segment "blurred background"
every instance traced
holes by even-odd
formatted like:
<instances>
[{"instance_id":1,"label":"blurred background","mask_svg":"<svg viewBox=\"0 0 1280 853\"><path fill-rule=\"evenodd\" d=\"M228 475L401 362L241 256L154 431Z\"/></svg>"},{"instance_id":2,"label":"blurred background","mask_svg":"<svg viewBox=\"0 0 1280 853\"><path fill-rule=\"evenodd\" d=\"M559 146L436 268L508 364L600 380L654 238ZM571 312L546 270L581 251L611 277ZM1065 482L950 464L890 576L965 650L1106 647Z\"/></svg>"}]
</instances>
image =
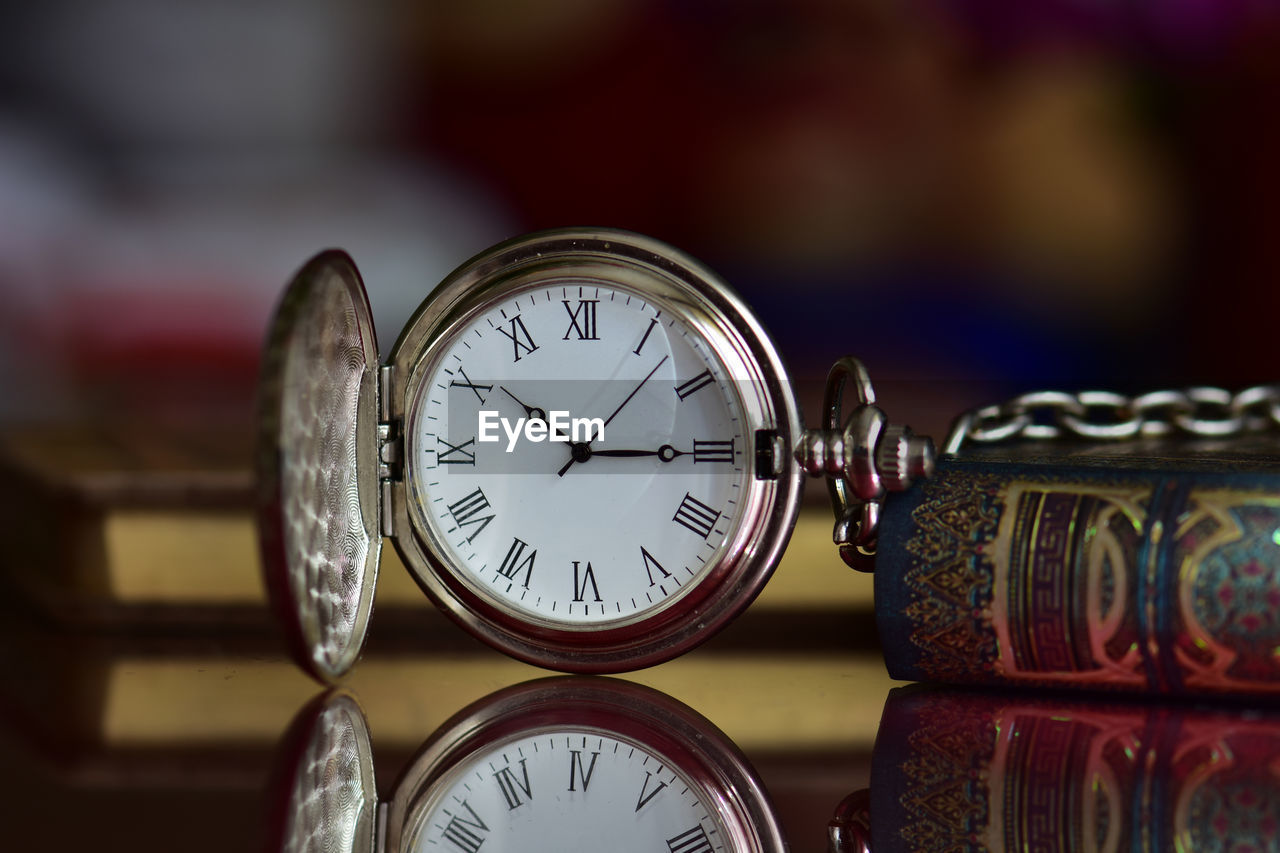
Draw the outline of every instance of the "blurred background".
<instances>
[{"instance_id":1,"label":"blurred background","mask_svg":"<svg viewBox=\"0 0 1280 853\"><path fill-rule=\"evenodd\" d=\"M937 436L958 410L1036 387L1119 389L1280 381L1274 343L1280 292L1280 4L1256 0L445 0L50 0L0 4L0 475L1 540L0 647L12 651L0 688L0 765L10 771L5 825L78 850L86 833L99 849L244 849L262 811L261 782L276 738L314 688L282 655L263 604L247 466L259 353L272 308L291 273L320 248L345 247L364 271L385 356L410 313L451 269L499 240L540 227L609 226L641 231L685 250L719 271L760 314L805 390L808 419L818 416L811 392L836 357L851 352L867 362L889 414ZM819 849L830 809L864 780L887 682L874 635L869 577L847 573L830 547L827 509L816 502L787 552L799 570L781 570L755 608L704 651L654 670L654 677L743 740L796 830L796 849ZM404 571L383 569L377 618L359 680L380 739L383 786L437 721L484 692L525 677L437 616ZM761 739L752 700L722 716L699 666L746 690L796 672L809 681L766 691L782 723ZM52 755L60 774L30 771ZM108 423L104 438L76 430Z\"/></svg>"},{"instance_id":2,"label":"blurred background","mask_svg":"<svg viewBox=\"0 0 1280 853\"><path fill-rule=\"evenodd\" d=\"M437 0L431 3L319 0L54 0L4 6L0 23L0 416L23 419L193 406L239 421L250 411L259 348L271 308L286 278L318 248L346 247L366 274L385 355L408 314L448 271L495 241L535 228L599 224L642 231L691 252L722 274L757 309L799 377L820 376L839 353L859 354L877 377L923 383L943 398L964 382L1001 392L1045 386L1143 388L1154 383L1233 385L1280 378L1269 341L1280 299L1275 281L1280 265L1280 13L1275 4L1245 0L1052 0L1034 5L1003 0Z\"/></svg>"}]
</instances>

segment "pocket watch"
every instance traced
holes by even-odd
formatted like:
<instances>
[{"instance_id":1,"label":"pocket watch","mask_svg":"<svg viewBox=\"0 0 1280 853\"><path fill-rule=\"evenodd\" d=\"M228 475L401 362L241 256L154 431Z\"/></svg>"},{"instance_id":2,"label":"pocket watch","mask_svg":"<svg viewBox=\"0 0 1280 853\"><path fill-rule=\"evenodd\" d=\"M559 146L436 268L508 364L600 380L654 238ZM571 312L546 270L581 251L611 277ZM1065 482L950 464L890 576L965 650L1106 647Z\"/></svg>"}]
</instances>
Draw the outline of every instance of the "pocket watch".
<instances>
[{"instance_id":1,"label":"pocket watch","mask_svg":"<svg viewBox=\"0 0 1280 853\"><path fill-rule=\"evenodd\" d=\"M860 365L847 359L833 372L826 429L805 432L781 357L747 306L708 269L672 247L635 234L609 230L562 230L533 234L498 245L465 263L427 296L381 366L365 289L352 259L337 250L320 254L298 272L276 311L264 359L259 449L260 525L268 587L304 666L323 681L337 678L353 663L363 642L383 537L391 538L417 583L441 609L475 635L518 659L566 672L616 672L652 665L686 651L720 629L756 597L783 552L798 511L804 473L830 475L847 558L854 562L870 543L876 498L922 472L932 447L885 423ZM858 395L860 439L841 424L840 397L850 383Z\"/></svg>"},{"instance_id":2,"label":"pocket watch","mask_svg":"<svg viewBox=\"0 0 1280 853\"><path fill-rule=\"evenodd\" d=\"M773 853L787 849L765 789L740 751L710 722L685 705L648 687L604 678L558 677L508 687L458 712L422 745L384 803L378 803L368 727L357 701L347 692L330 693L299 717L286 741L277 782L287 794L276 814L271 846L281 849L374 850L384 853L495 853L502 850L563 851L610 849L680 853Z\"/></svg>"}]
</instances>

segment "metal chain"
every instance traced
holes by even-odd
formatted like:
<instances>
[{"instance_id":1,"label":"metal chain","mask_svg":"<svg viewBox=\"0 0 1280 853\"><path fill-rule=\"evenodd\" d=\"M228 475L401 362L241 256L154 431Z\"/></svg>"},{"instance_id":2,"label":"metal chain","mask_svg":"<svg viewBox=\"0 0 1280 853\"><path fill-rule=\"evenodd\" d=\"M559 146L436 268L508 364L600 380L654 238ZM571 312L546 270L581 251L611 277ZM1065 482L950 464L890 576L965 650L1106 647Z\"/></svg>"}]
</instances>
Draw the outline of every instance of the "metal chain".
<instances>
[{"instance_id":1,"label":"metal chain","mask_svg":"<svg viewBox=\"0 0 1280 853\"><path fill-rule=\"evenodd\" d=\"M1280 385L1258 385L1234 393L1217 387L1194 387L1183 390L1161 390L1130 397L1106 391L1085 391L1074 394L1057 391L1042 391L1026 393L999 404L985 406L965 413L954 424L941 452L955 454L965 442L992 444L1019 438L1038 439L1077 437L1098 440L1119 440L1176 433L1199 437L1225 437L1280 428Z\"/></svg>"}]
</instances>

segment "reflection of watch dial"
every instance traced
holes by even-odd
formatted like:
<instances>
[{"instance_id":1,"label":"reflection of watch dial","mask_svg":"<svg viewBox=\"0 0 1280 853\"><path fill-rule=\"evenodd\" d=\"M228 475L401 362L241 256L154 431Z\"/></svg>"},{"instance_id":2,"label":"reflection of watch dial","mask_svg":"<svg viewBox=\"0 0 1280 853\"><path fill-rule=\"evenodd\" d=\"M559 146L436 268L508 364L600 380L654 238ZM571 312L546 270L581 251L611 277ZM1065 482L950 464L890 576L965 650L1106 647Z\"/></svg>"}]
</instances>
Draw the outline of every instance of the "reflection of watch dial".
<instances>
[{"instance_id":1,"label":"reflection of watch dial","mask_svg":"<svg viewBox=\"0 0 1280 853\"><path fill-rule=\"evenodd\" d=\"M741 753L715 726L683 704L647 687L609 679L577 677L547 679L509 687L466 708L438 729L406 769L386 810L387 849L420 853L566 853L589 850L647 853L769 853L786 849L765 792Z\"/></svg>"},{"instance_id":2,"label":"reflection of watch dial","mask_svg":"<svg viewBox=\"0 0 1280 853\"><path fill-rule=\"evenodd\" d=\"M699 853L726 849L723 831L710 801L692 780L682 777L667 759L635 743L588 729L556 729L519 736L477 753L445 779L410 841L409 850L419 853L434 851L469 853L508 851L574 851L607 848L618 853L664 851Z\"/></svg>"},{"instance_id":3,"label":"reflection of watch dial","mask_svg":"<svg viewBox=\"0 0 1280 853\"><path fill-rule=\"evenodd\" d=\"M479 594L540 623L565 628L619 624L659 610L691 588L714 566L741 520L740 502L750 479L752 439L746 432L737 390L708 342L695 327L637 292L568 281L514 293L456 329L429 362L410 420L413 507L422 507L436 544L460 578ZM507 431L529 415L542 419L562 411L567 441L533 440ZM497 441L481 441L480 413L493 412ZM575 443L572 418L582 418Z\"/></svg>"},{"instance_id":4,"label":"reflection of watch dial","mask_svg":"<svg viewBox=\"0 0 1280 853\"><path fill-rule=\"evenodd\" d=\"M656 663L694 646L747 605L767 579L788 537L798 505L801 473L782 453L799 432L798 415L779 360L758 324L725 286L693 261L656 242L623 233L550 232L501 245L463 266L432 296L407 327L392 356L391 417L403 423L403 483L392 492L398 546L418 580L441 606L483 638L514 655L544 665L580 671L615 671Z\"/></svg>"}]
</instances>

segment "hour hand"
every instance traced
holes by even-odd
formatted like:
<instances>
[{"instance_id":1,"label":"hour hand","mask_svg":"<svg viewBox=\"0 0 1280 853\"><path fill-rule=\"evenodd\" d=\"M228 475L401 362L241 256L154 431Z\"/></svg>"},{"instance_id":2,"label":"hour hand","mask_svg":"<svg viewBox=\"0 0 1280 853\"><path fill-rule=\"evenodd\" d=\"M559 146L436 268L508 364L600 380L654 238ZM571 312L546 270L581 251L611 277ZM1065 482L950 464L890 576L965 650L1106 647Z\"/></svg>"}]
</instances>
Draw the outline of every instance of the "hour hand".
<instances>
[{"instance_id":1,"label":"hour hand","mask_svg":"<svg viewBox=\"0 0 1280 853\"><path fill-rule=\"evenodd\" d=\"M504 386L499 386L500 390L508 396L523 408L528 418L545 421L547 420L546 412L543 408L528 405L517 397L508 389Z\"/></svg>"}]
</instances>

